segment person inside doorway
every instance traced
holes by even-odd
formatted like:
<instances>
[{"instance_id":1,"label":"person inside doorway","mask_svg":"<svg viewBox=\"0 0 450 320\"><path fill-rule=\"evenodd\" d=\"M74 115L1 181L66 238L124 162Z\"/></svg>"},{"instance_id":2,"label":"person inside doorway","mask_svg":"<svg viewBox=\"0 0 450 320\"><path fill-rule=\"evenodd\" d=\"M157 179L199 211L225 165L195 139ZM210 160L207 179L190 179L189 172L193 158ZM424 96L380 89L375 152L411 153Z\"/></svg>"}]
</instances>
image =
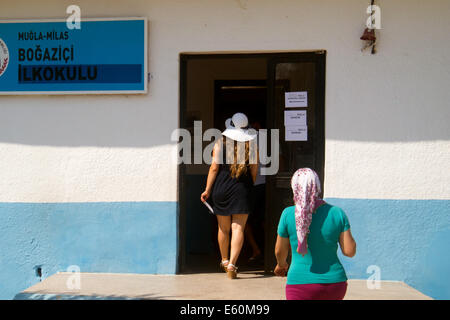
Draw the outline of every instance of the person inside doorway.
<instances>
[{"instance_id":1,"label":"person inside doorway","mask_svg":"<svg viewBox=\"0 0 450 320\"><path fill-rule=\"evenodd\" d=\"M353 257L356 252L356 243L352 236L348 219L343 210L338 207L329 204L318 198L321 191L318 175L312 169L303 168L296 171L291 180L291 185L293 192L295 205L286 208L281 215L278 227L278 235L275 250L277 262L274 272L277 277L287 275L286 296L287 300L340 300L344 298L347 288L347 277L344 269L337 256L337 247L339 242L343 255ZM287 261L290 244L292 251L292 261L289 267Z\"/></svg>"},{"instance_id":2,"label":"person inside doorway","mask_svg":"<svg viewBox=\"0 0 450 320\"><path fill-rule=\"evenodd\" d=\"M258 168L257 153L252 147L252 152L256 152L256 161L251 161L250 141L256 138L256 132L249 129L247 116L242 113L236 113L231 118L226 120L226 129L222 134L222 138L214 145L212 162L209 171L205 190L201 195L201 201L205 202L211 195L213 206L213 211L217 218L218 224L218 240L221 257L220 265L226 271L229 278L234 280L237 276L237 270L236 263L243 245L245 225L251 210L249 200L250 190L256 178Z\"/></svg>"},{"instance_id":3,"label":"person inside doorway","mask_svg":"<svg viewBox=\"0 0 450 320\"><path fill-rule=\"evenodd\" d=\"M254 232L263 228L265 211L265 184L266 180L264 175L261 174L262 163L258 163L258 169L255 181L251 191L251 207L252 213L249 218L245 228L245 236L252 249L252 254L249 259L248 264L256 264L262 260L262 255L261 246L259 245ZM251 127L258 131L261 129L261 125L259 121L256 120L251 123ZM259 150L260 140L258 135L258 148Z\"/></svg>"}]
</instances>

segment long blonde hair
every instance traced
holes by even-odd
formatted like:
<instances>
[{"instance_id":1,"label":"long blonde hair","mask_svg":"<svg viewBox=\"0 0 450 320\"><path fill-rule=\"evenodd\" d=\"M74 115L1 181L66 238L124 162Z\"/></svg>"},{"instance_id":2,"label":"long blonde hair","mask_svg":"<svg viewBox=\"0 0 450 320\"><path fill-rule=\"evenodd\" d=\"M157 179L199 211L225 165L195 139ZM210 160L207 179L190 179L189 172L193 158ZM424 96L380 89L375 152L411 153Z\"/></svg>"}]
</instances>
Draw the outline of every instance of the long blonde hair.
<instances>
[{"instance_id":1,"label":"long blonde hair","mask_svg":"<svg viewBox=\"0 0 450 320\"><path fill-rule=\"evenodd\" d=\"M247 173L248 168L249 164L250 152L249 140L244 143L235 141L230 139L234 147L234 151L232 157L232 162L228 160L231 160L230 156L227 151L227 161L230 165L230 173L231 177L237 179L241 176ZM245 145L244 159L242 159L242 146ZM226 146L231 146L231 143L225 143Z\"/></svg>"}]
</instances>

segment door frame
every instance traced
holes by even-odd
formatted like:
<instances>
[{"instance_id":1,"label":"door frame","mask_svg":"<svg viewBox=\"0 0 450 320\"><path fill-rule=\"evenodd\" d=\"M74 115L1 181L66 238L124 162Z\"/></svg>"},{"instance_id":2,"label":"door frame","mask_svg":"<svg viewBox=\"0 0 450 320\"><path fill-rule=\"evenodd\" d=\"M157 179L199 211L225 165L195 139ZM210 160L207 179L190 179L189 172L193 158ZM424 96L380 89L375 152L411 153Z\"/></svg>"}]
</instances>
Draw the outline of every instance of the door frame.
<instances>
[{"instance_id":1,"label":"door frame","mask_svg":"<svg viewBox=\"0 0 450 320\"><path fill-rule=\"evenodd\" d=\"M275 84L270 80L275 78L269 75L274 68L271 68L274 62L288 62L309 61L313 60L318 62L319 67L317 71L320 73L317 90L317 112L316 116L323 122L323 130L319 133L323 142L323 146L319 150L323 165L322 172L323 174L325 164L324 160L325 152L325 72L326 50L311 50L305 51L260 51L256 52L252 51L248 52L243 51L235 52L181 52L179 55L179 111L178 128L184 127L186 119L187 101L187 67L188 61L196 59L209 59L232 58L244 59L249 58L263 58L267 59L267 85L268 89ZM185 180L186 168L184 164L178 164L178 196L177 241L177 262L176 273L179 274L186 271L186 201L186 191ZM270 109L273 103L273 94L272 90L268 90L268 97L267 116L269 116ZM324 178L322 173L321 180L323 185ZM269 271L268 265L264 270ZM266 197L266 209L267 205L268 197Z\"/></svg>"}]
</instances>

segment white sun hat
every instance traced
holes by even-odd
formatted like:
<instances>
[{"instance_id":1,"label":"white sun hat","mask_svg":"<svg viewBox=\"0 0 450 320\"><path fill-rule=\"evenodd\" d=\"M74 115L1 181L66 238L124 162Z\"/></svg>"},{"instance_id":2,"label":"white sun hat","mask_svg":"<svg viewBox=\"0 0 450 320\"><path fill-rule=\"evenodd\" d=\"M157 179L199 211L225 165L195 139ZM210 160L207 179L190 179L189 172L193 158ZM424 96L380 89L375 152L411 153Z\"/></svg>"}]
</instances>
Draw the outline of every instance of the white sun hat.
<instances>
[{"instance_id":1,"label":"white sun hat","mask_svg":"<svg viewBox=\"0 0 450 320\"><path fill-rule=\"evenodd\" d=\"M253 140L257 135L256 131L249 129L248 119L246 115L242 113L236 113L230 118L225 121L225 125L226 129L222 134L227 137L233 140L242 142L247 141Z\"/></svg>"}]
</instances>

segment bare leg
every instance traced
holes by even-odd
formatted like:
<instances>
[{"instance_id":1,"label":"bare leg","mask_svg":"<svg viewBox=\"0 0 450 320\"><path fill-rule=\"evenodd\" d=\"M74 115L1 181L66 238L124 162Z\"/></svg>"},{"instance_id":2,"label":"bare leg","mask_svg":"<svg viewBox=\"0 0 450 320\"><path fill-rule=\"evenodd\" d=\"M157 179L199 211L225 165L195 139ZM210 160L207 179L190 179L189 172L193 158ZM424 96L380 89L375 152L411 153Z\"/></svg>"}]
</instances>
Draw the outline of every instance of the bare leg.
<instances>
[{"instance_id":1,"label":"bare leg","mask_svg":"<svg viewBox=\"0 0 450 320\"><path fill-rule=\"evenodd\" d=\"M231 246L230 259L230 263L234 265L236 264L238 258L243 245L244 239L244 233L245 225L249 214L233 214L232 216L231 231L232 229Z\"/></svg>"},{"instance_id":2,"label":"bare leg","mask_svg":"<svg viewBox=\"0 0 450 320\"><path fill-rule=\"evenodd\" d=\"M245 229L245 235L250 244L252 248L253 253L251 258L254 258L258 256L261 252L259 247L255 239L253 234L253 230L250 224L246 224Z\"/></svg>"},{"instance_id":3,"label":"bare leg","mask_svg":"<svg viewBox=\"0 0 450 320\"><path fill-rule=\"evenodd\" d=\"M218 222L218 242L221 255L222 259L222 261L228 260L229 255L230 233L231 221L231 217L229 216L224 216L216 215Z\"/></svg>"}]
</instances>

